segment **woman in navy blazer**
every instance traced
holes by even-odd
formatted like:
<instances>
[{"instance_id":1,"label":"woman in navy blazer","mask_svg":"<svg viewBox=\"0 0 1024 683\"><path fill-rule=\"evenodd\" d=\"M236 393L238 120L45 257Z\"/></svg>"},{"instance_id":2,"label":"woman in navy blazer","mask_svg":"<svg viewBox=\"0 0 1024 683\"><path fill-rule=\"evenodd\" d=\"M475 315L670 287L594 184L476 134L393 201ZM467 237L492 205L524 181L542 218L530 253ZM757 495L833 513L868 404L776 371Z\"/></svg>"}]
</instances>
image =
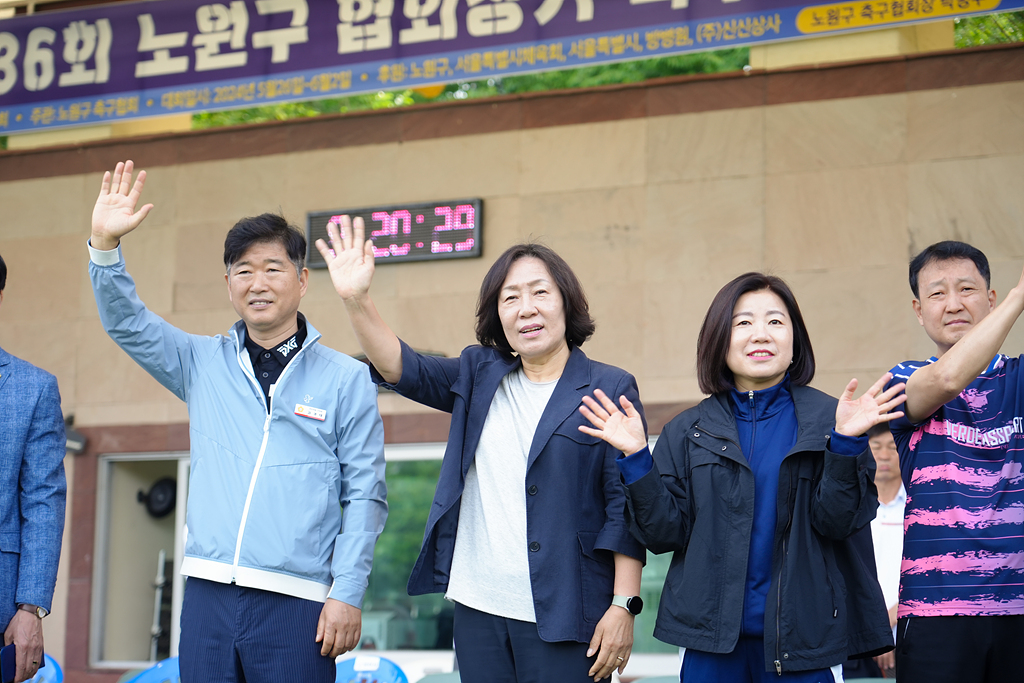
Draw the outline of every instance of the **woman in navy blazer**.
<instances>
[{"instance_id":1,"label":"woman in navy blazer","mask_svg":"<svg viewBox=\"0 0 1024 683\"><path fill-rule=\"evenodd\" d=\"M476 333L480 345L467 347L457 359L422 356L398 339L377 313L368 293L374 270L373 252L360 219L353 225L344 217L340 236L334 223L327 227L331 243L317 242L362 348L373 366L375 380L418 402L452 414L449 438L420 554L409 582L409 594L443 592L456 603L454 641L464 682L600 681L623 669L631 653L634 614L613 600L637 595L645 550L630 533L624 518L625 499L615 461L616 449L580 430L582 397L599 388L639 404L635 378L620 369L589 360L579 348L594 330L585 295L572 269L550 248L534 244L515 245L502 254L484 278L478 303Z\"/></svg>"}]
</instances>

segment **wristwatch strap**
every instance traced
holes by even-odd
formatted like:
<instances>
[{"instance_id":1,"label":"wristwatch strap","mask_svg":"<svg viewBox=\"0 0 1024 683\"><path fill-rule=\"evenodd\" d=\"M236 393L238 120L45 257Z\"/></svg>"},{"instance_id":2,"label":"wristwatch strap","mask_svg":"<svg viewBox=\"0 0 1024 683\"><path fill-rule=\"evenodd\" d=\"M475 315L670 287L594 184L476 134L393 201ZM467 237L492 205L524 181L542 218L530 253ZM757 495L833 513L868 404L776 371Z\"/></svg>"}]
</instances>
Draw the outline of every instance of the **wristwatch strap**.
<instances>
[{"instance_id":1,"label":"wristwatch strap","mask_svg":"<svg viewBox=\"0 0 1024 683\"><path fill-rule=\"evenodd\" d=\"M634 615L639 615L643 607L643 601L637 596L627 596L613 595L612 605L621 607Z\"/></svg>"},{"instance_id":2,"label":"wristwatch strap","mask_svg":"<svg viewBox=\"0 0 1024 683\"><path fill-rule=\"evenodd\" d=\"M49 612L43 607L26 603L19 603L17 606L18 609L24 611L34 614L41 619L47 616Z\"/></svg>"}]
</instances>

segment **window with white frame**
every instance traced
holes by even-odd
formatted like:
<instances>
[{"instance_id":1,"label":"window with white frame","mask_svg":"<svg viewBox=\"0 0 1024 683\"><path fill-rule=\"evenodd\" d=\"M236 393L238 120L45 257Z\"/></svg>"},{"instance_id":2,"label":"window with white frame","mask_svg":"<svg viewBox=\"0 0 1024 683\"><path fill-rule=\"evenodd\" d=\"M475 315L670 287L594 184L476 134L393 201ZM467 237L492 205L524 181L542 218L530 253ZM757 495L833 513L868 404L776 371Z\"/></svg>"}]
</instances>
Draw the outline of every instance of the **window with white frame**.
<instances>
[{"instance_id":1,"label":"window with white frame","mask_svg":"<svg viewBox=\"0 0 1024 683\"><path fill-rule=\"evenodd\" d=\"M90 645L90 664L95 667L140 668L176 653L180 607L184 584L179 574L184 533L189 453L165 453L111 454L99 456L97 475L97 519L94 555Z\"/></svg>"}]
</instances>

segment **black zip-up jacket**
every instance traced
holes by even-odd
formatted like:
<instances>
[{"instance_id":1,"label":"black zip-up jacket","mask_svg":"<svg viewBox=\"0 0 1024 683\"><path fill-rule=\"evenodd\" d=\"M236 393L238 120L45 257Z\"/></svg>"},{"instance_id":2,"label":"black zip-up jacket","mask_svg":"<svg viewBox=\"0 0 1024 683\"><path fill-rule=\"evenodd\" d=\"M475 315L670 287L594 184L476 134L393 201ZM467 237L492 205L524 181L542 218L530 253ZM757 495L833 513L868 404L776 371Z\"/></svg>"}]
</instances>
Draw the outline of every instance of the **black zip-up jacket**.
<instances>
[{"instance_id":1,"label":"black zip-up jacket","mask_svg":"<svg viewBox=\"0 0 1024 683\"><path fill-rule=\"evenodd\" d=\"M851 657L876 655L894 648L886 610L874 568L844 539L869 524L877 509L877 492L873 481L874 461L868 449L856 457L830 453L827 439L833 427L837 399L809 387L791 387L799 429L796 444L781 463L771 585L766 603L764 636L766 670L778 672L829 668ZM676 416L662 431L653 455L656 466L646 475L627 487L627 512L633 534L654 553L674 552L662 595L654 636L663 641L704 652L727 653L735 649L741 630L744 591L754 506L754 476L739 446L739 436L727 394L719 394Z\"/></svg>"}]
</instances>

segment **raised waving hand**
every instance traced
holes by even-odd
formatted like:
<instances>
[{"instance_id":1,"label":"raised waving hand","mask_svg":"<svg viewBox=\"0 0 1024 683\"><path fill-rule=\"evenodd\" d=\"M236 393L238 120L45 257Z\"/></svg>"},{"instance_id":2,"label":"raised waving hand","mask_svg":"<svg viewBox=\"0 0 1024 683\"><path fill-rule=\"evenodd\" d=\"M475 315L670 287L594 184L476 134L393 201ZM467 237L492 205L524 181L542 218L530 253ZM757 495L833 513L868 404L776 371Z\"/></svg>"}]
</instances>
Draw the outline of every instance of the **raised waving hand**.
<instances>
[{"instance_id":1,"label":"raised waving hand","mask_svg":"<svg viewBox=\"0 0 1024 683\"><path fill-rule=\"evenodd\" d=\"M124 162L118 162L112 174L108 171L104 173L99 194L93 211L90 244L96 249L107 251L116 248L121 238L139 226L154 206L148 203L136 211L136 207L145 183L146 171L140 171L136 180L132 184L133 162L129 160Z\"/></svg>"},{"instance_id":2,"label":"raised waving hand","mask_svg":"<svg viewBox=\"0 0 1024 683\"><path fill-rule=\"evenodd\" d=\"M365 240L365 228L362 218L355 218L354 225L348 216L340 216L340 225L332 220L327 227L330 244L319 238L315 245L327 264L333 285L344 304L351 324L360 345L370 362L386 381L393 384L398 382L402 373L401 345L397 337L379 315L369 295L369 289L374 273L374 258L371 240Z\"/></svg>"},{"instance_id":3,"label":"raised waving hand","mask_svg":"<svg viewBox=\"0 0 1024 683\"><path fill-rule=\"evenodd\" d=\"M327 226L329 245L322 239L318 239L315 245L327 264L330 276L336 291L344 301L363 296L368 293L375 269L372 242L365 239L365 229L363 219L358 217L352 222L349 216L340 216L340 225L332 219Z\"/></svg>"},{"instance_id":4,"label":"raised waving hand","mask_svg":"<svg viewBox=\"0 0 1024 683\"><path fill-rule=\"evenodd\" d=\"M630 401L624 396L619 397L622 410L600 389L596 389L594 393L596 399L585 395L582 400L584 405L579 408L580 412L589 420L593 427L582 425L578 427L580 431L602 439L628 456L638 452L647 445L647 437L641 416Z\"/></svg>"},{"instance_id":5,"label":"raised waving hand","mask_svg":"<svg viewBox=\"0 0 1024 683\"><path fill-rule=\"evenodd\" d=\"M886 383L892 378L892 374L887 372L874 383L863 395L855 399L854 395L858 382L855 378L851 380L840 397L836 410L835 427L836 432L849 436L860 436L876 424L902 417L904 413L895 409L906 401L906 395L901 393L905 386L902 382L894 385L884 392L882 390Z\"/></svg>"}]
</instances>

